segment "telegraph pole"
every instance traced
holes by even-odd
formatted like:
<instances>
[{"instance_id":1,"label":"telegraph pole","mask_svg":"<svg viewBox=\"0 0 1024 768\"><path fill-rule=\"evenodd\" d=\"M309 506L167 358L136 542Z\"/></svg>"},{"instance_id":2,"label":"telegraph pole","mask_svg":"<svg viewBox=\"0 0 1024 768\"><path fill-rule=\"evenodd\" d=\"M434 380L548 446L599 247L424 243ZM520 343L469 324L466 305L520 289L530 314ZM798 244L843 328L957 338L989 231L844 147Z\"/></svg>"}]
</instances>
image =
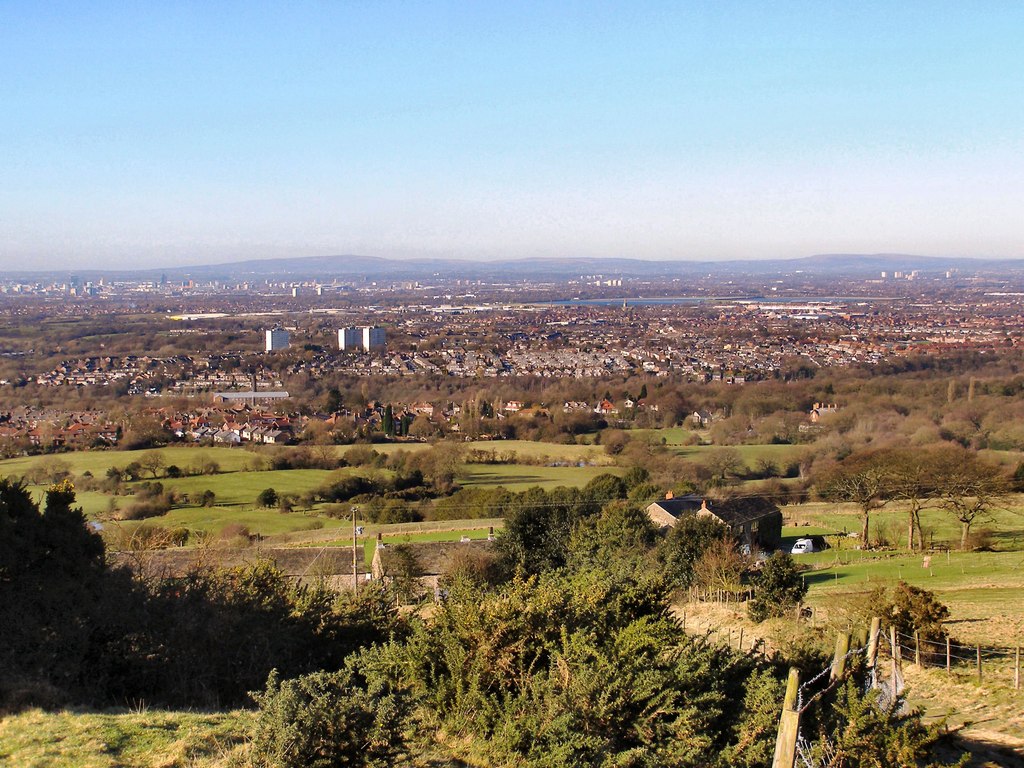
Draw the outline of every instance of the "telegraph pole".
<instances>
[{"instance_id":1,"label":"telegraph pole","mask_svg":"<svg viewBox=\"0 0 1024 768\"><path fill-rule=\"evenodd\" d=\"M358 552L357 541L357 521L358 507L352 506L352 530L353 544L352 553L353 559L352 566L353 586L354 594L358 594L358 571L357 566L358 562L357 557Z\"/></svg>"}]
</instances>

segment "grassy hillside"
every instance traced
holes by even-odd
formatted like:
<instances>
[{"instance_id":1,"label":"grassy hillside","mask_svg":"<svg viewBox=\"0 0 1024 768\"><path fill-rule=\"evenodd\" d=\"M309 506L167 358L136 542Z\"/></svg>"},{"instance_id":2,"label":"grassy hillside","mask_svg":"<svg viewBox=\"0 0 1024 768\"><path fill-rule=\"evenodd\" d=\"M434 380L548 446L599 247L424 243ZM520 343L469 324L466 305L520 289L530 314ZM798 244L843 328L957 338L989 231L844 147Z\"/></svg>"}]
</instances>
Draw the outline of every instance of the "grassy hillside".
<instances>
[{"instance_id":1,"label":"grassy hillside","mask_svg":"<svg viewBox=\"0 0 1024 768\"><path fill-rule=\"evenodd\" d=\"M244 752L245 737L253 715L249 712L206 713L157 711L92 713L67 711L54 713L32 710L0 719L0 764L28 768L230 768Z\"/></svg>"}]
</instances>

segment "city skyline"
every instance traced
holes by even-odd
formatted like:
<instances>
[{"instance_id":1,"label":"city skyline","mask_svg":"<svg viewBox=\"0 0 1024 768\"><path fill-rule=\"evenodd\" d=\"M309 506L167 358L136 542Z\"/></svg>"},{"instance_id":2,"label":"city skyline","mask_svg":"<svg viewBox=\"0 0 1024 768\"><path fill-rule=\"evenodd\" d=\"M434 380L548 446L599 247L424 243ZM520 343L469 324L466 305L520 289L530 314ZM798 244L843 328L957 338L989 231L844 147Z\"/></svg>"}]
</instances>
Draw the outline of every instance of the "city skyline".
<instances>
[{"instance_id":1,"label":"city skyline","mask_svg":"<svg viewBox=\"0 0 1024 768\"><path fill-rule=\"evenodd\" d=\"M619 257L658 260L788 259L818 253L894 253L1000 258L1024 255L1013 203L1024 191L1022 57L1013 35L1024 20L1024 8L1004 2L966 9L953 4L866 5L848 9L791 3L765 10L738 4L522 6L423 4L174 7L14 3L0 7L0 92L9 113L0 132L0 264L3 269L167 267L249 259L352 253L390 258L508 259L538 257Z\"/></svg>"}]
</instances>

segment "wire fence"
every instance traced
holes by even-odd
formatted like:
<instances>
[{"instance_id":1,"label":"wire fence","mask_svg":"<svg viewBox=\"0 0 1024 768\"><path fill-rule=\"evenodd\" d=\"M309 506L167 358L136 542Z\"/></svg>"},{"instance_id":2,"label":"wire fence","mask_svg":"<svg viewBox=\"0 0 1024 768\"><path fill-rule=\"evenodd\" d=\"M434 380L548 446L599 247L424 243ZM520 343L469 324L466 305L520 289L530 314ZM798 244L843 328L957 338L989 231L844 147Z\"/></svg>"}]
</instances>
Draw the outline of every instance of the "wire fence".
<instances>
[{"instance_id":1,"label":"wire fence","mask_svg":"<svg viewBox=\"0 0 1024 768\"><path fill-rule=\"evenodd\" d=\"M1021 667L1020 648L976 644L972 646L946 637L922 637L921 632L907 633L891 625L883 632L880 618L874 618L867 634L858 642L845 632L838 635L832 661L801 682L799 670L791 668L779 723L773 768L820 768L833 763L839 749L815 724L827 712L815 708L827 705L829 695L850 678L849 670L856 668L866 672L863 678L864 694L873 693L870 703L882 711L905 711L903 665L914 664L920 667L941 666L953 674L969 673L977 675L978 679L1006 684L1019 691ZM853 663L860 656L864 660Z\"/></svg>"},{"instance_id":2,"label":"wire fence","mask_svg":"<svg viewBox=\"0 0 1024 768\"><path fill-rule=\"evenodd\" d=\"M814 709L826 705L826 697L849 679L849 670L856 668L865 669L867 673L863 679L864 693L876 692L871 704L883 710L904 706L902 698L903 682L898 643L894 630L890 629L889 665L880 658L885 640L881 631L881 621L875 618L872 623L865 642L853 642L850 634L840 633L837 637L835 652L831 662L801 684L799 680L799 673L795 668L790 670L790 678L780 718L773 768L818 768L835 763L837 748L826 735L812 725L810 735L804 731L806 722L814 723L824 713ZM855 665L852 660L864 657Z\"/></svg>"},{"instance_id":3,"label":"wire fence","mask_svg":"<svg viewBox=\"0 0 1024 768\"><path fill-rule=\"evenodd\" d=\"M1019 691L1021 684L1021 645L1013 647L964 643L948 636L924 635L920 632L911 633L896 632L899 656L904 660L922 668L943 668L950 674L975 676L979 682L997 685L1007 685Z\"/></svg>"}]
</instances>

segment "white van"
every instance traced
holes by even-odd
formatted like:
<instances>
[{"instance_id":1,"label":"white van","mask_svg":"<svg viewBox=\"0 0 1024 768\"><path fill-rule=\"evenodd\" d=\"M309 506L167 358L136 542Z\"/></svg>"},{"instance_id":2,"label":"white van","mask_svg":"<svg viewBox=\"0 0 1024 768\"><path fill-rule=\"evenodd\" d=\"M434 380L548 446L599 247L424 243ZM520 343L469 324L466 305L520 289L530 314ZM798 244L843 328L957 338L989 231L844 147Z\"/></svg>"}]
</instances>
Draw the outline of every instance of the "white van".
<instances>
[{"instance_id":1,"label":"white van","mask_svg":"<svg viewBox=\"0 0 1024 768\"><path fill-rule=\"evenodd\" d=\"M809 538L801 538L795 542L791 550L791 554L799 554L812 553L816 551L813 540Z\"/></svg>"}]
</instances>

